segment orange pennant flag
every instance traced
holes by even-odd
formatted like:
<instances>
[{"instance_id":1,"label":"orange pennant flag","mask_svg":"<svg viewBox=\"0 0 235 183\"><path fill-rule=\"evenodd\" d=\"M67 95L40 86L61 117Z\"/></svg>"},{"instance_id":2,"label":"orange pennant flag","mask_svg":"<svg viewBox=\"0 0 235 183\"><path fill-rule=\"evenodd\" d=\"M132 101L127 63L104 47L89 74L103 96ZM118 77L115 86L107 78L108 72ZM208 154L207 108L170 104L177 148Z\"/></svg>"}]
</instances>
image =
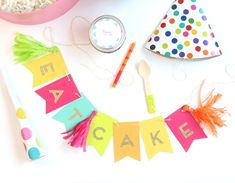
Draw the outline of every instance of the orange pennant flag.
<instances>
[{"instance_id":1,"label":"orange pennant flag","mask_svg":"<svg viewBox=\"0 0 235 183\"><path fill-rule=\"evenodd\" d=\"M114 156L115 162L116 162L122 159L127 156L131 157L137 160L140 160L140 150L139 131L139 123L137 122L130 122L126 123L113 123L113 131L114 139L113 137L114 143Z\"/></svg>"}]
</instances>

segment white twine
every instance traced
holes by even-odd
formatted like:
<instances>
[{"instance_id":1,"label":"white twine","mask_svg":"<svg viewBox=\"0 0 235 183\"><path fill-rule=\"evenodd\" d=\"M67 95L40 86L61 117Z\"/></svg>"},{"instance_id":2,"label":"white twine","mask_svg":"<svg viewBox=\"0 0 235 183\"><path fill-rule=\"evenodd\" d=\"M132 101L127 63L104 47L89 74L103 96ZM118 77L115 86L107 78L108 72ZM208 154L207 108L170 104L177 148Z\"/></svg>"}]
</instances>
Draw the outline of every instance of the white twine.
<instances>
[{"instance_id":1,"label":"white twine","mask_svg":"<svg viewBox=\"0 0 235 183\"><path fill-rule=\"evenodd\" d=\"M35 10L47 7L47 6L52 4L58 0L0 0L0 9L4 11L15 13L22 13L31 12Z\"/></svg>"},{"instance_id":2,"label":"white twine","mask_svg":"<svg viewBox=\"0 0 235 183\"><path fill-rule=\"evenodd\" d=\"M115 78L116 74L112 72L112 71L105 67L103 67L96 63L95 59L92 56L86 49L86 46L90 46L91 45L90 41L86 42L77 42L75 33L74 28L76 21L82 21L86 23L89 27L91 26L91 22L84 17L80 16L76 16L71 20L70 27L71 41L70 43L66 43L58 41L56 41L54 37L55 35L54 29L51 27L46 27L43 31L44 38L53 45L56 45L68 47L74 47L85 54L89 59L89 62L98 70L102 71L105 75L106 76L101 76L94 71L94 69L90 68L87 64L79 63L82 66L95 76L97 79L102 80L110 80L110 82ZM123 75L125 75L119 81L120 84L127 87L132 85L134 82L134 77L131 73L127 71L123 71Z\"/></svg>"}]
</instances>

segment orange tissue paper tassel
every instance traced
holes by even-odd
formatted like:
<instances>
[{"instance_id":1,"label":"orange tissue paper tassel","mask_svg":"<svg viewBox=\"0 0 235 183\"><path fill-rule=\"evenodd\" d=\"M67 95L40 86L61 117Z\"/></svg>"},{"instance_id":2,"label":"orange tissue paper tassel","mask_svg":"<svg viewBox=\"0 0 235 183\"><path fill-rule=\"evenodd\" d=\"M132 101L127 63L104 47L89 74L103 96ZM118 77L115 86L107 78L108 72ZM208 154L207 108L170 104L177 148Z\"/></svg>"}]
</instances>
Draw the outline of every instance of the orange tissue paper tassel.
<instances>
[{"instance_id":1,"label":"orange tissue paper tassel","mask_svg":"<svg viewBox=\"0 0 235 183\"><path fill-rule=\"evenodd\" d=\"M221 127L225 126L225 121L221 119L223 115L227 113L226 109L224 108L216 108L213 106L222 96L222 94L219 94L213 95L214 90L212 90L209 94L204 100L205 101L201 101L201 91L205 82L204 80L200 86L198 96L198 107L195 109L187 105L183 106L183 110L191 113L200 126L204 125L209 128L213 135L217 136L217 127Z\"/></svg>"}]
</instances>

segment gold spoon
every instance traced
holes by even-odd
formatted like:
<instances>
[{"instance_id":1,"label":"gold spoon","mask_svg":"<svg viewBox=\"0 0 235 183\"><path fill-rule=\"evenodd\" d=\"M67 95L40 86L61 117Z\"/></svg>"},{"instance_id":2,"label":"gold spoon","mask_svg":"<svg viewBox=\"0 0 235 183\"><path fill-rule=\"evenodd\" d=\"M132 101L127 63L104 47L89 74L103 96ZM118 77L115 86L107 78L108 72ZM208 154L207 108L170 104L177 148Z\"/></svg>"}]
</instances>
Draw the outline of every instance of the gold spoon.
<instances>
[{"instance_id":1,"label":"gold spoon","mask_svg":"<svg viewBox=\"0 0 235 183\"><path fill-rule=\"evenodd\" d=\"M148 107L148 112L151 113L155 113L156 111L155 105L154 103L154 99L151 89L149 79L151 71L149 65L143 60L139 62L138 69L139 75L143 78L145 91L147 105Z\"/></svg>"}]
</instances>

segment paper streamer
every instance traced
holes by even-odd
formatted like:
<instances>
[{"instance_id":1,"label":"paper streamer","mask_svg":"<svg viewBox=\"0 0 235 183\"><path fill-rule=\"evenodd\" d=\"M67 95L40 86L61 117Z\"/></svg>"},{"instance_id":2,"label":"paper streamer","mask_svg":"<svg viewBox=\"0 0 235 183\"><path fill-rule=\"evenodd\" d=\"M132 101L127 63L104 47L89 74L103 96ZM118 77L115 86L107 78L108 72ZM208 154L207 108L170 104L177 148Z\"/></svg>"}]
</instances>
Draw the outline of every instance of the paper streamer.
<instances>
[{"instance_id":1,"label":"paper streamer","mask_svg":"<svg viewBox=\"0 0 235 183\"><path fill-rule=\"evenodd\" d=\"M7 68L3 68L2 71L8 90L10 96L16 111L16 116L18 120L21 130L20 132L27 155L30 160L36 160L44 156L45 156L45 152L38 136L37 132L34 127L33 124L33 120L29 118L28 114L26 112L23 108L23 104L17 94L17 91L15 90L13 82L10 75L6 70L7 70Z\"/></svg>"}]
</instances>

